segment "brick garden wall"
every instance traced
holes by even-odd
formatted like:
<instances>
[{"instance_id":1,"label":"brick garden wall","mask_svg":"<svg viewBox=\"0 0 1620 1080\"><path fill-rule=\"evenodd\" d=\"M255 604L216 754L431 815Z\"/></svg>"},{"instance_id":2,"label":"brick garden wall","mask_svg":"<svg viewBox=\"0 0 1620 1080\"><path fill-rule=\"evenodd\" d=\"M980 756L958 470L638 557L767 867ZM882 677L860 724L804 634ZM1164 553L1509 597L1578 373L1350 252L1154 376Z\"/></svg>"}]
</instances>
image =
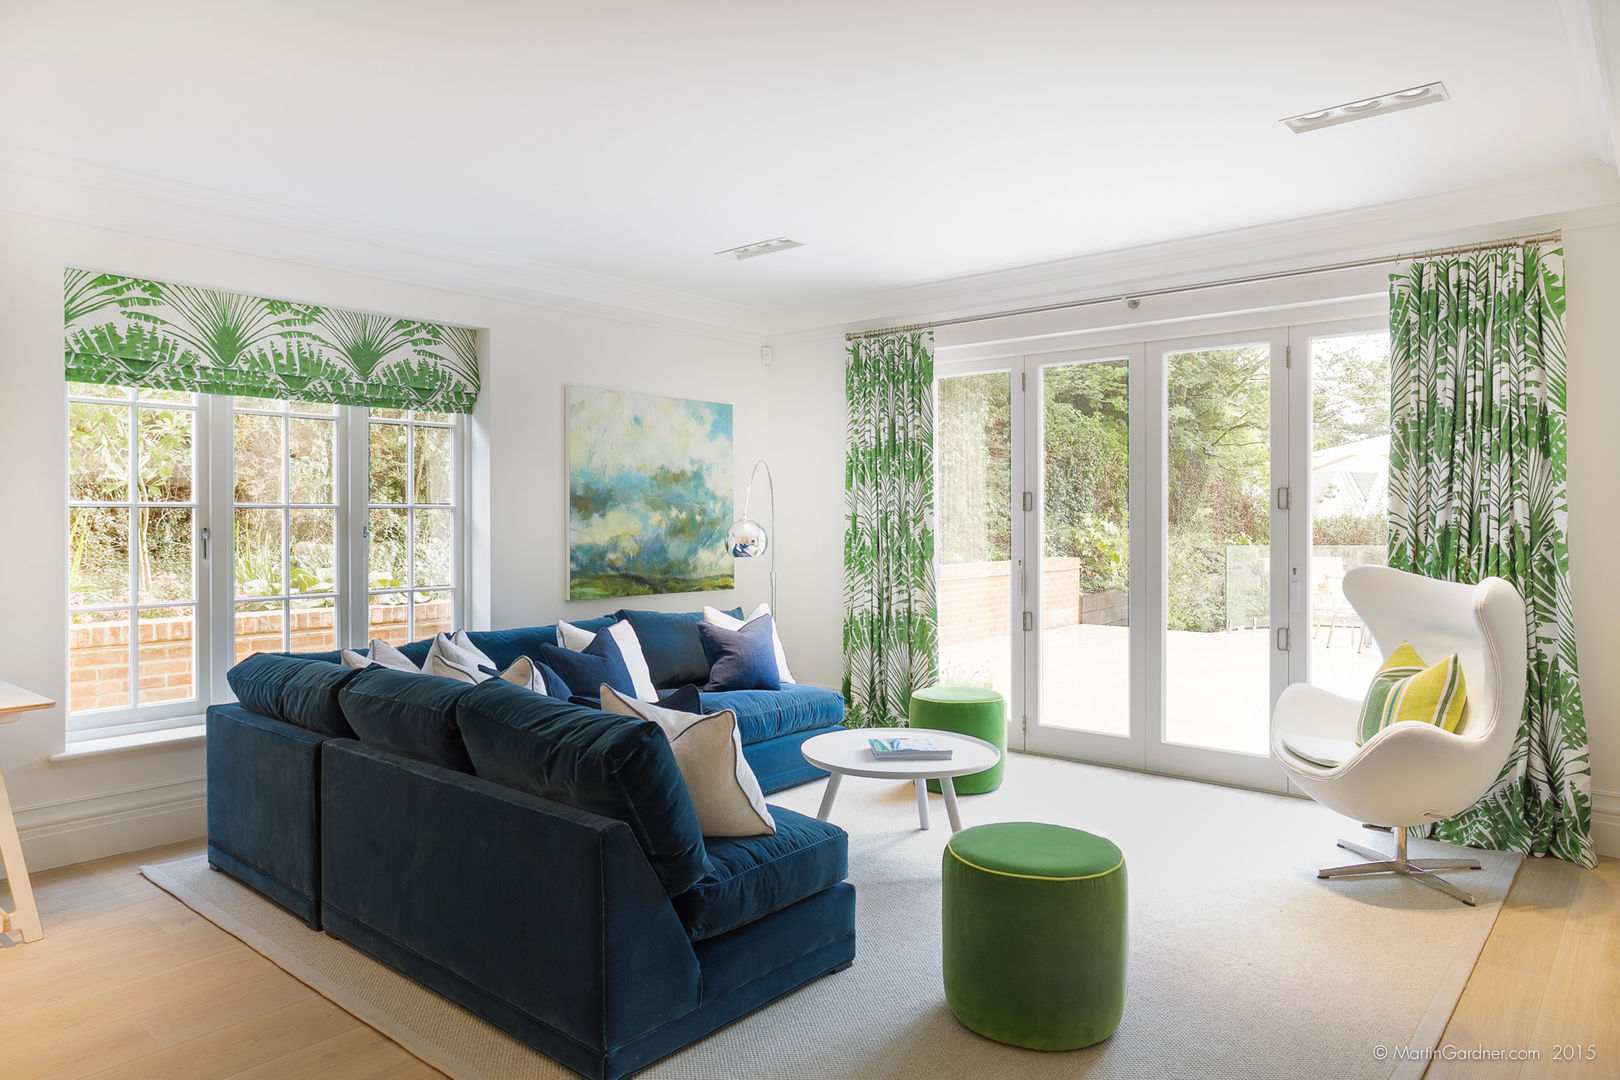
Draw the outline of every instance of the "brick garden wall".
<instances>
[{"instance_id":1,"label":"brick garden wall","mask_svg":"<svg viewBox=\"0 0 1620 1080\"><path fill-rule=\"evenodd\" d=\"M71 626L70 633L70 707L75 711L124 706L129 703L129 630L127 622ZM142 705L187 699L194 694L193 640L195 623L190 616L139 621L140 693ZM236 661L256 651L282 651L281 611L235 613ZM333 608L293 610L290 629L290 652L325 651L336 647ZM369 608L369 635L400 645L410 640L407 605L374 604ZM452 603L446 600L417 607L417 639L451 629Z\"/></svg>"},{"instance_id":2,"label":"brick garden wall","mask_svg":"<svg viewBox=\"0 0 1620 1080\"><path fill-rule=\"evenodd\" d=\"M948 646L1007 635L1010 625L1010 561L943 564L939 569L940 645ZM1082 595L1080 585L1080 559L1069 557L1043 560L1043 627L1047 629L1081 623L1123 625L1127 620L1127 599L1125 591L1109 591Z\"/></svg>"}]
</instances>

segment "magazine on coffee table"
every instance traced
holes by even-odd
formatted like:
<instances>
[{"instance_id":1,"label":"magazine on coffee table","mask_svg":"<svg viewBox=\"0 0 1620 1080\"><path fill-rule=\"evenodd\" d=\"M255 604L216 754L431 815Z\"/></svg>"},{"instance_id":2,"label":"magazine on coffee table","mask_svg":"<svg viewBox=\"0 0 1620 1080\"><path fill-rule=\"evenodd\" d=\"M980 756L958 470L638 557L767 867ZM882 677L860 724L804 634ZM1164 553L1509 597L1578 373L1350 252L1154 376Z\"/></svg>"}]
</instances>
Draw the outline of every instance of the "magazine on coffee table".
<instances>
[{"instance_id":1,"label":"magazine on coffee table","mask_svg":"<svg viewBox=\"0 0 1620 1080\"><path fill-rule=\"evenodd\" d=\"M916 736L906 737L872 738L868 740L874 760L882 761L903 760L949 760L952 756L952 748L931 738Z\"/></svg>"}]
</instances>

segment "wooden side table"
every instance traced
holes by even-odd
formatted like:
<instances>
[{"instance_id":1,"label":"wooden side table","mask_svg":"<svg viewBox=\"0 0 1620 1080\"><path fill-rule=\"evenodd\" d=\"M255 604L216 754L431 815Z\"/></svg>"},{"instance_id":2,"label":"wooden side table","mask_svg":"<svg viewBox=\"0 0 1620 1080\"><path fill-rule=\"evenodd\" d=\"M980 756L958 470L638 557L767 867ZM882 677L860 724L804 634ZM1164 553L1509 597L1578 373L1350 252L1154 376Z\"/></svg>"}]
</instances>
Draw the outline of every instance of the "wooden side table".
<instances>
[{"instance_id":1,"label":"wooden side table","mask_svg":"<svg viewBox=\"0 0 1620 1080\"><path fill-rule=\"evenodd\" d=\"M18 833L2 772L0 772L0 855L15 908L13 912L0 911L0 933L8 932L14 927L20 931L24 942L38 941L44 935L23 856ZM0 723L11 723L23 712L54 707L55 701L0 681Z\"/></svg>"}]
</instances>

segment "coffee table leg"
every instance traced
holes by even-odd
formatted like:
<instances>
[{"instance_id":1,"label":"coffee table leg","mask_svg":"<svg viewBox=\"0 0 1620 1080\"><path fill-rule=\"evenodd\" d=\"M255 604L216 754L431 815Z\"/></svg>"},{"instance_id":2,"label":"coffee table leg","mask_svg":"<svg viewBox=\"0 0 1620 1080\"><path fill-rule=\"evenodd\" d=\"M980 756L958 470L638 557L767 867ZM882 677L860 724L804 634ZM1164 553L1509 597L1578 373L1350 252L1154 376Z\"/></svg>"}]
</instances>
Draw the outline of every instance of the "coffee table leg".
<instances>
[{"instance_id":1,"label":"coffee table leg","mask_svg":"<svg viewBox=\"0 0 1620 1080\"><path fill-rule=\"evenodd\" d=\"M954 833L962 830L953 780L950 776L940 778L940 785L952 831Z\"/></svg>"},{"instance_id":2,"label":"coffee table leg","mask_svg":"<svg viewBox=\"0 0 1620 1080\"><path fill-rule=\"evenodd\" d=\"M823 797L817 815L818 820L827 821L842 777L840 772L831 772L828 778Z\"/></svg>"},{"instance_id":3,"label":"coffee table leg","mask_svg":"<svg viewBox=\"0 0 1620 1080\"><path fill-rule=\"evenodd\" d=\"M927 779L918 779L914 781L920 825L923 830L930 829L930 823L927 799Z\"/></svg>"}]
</instances>

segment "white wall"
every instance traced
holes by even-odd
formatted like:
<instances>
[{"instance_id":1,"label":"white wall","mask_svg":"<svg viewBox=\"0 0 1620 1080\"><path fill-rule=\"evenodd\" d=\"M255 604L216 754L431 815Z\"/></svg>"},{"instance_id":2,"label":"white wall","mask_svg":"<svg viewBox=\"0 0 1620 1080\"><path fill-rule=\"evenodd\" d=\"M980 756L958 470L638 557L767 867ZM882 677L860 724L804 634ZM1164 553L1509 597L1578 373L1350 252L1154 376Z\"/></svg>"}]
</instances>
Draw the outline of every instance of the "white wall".
<instances>
[{"instance_id":1,"label":"white wall","mask_svg":"<svg viewBox=\"0 0 1620 1080\"><path fill-rule=\"evenodd\" d=\"M1620 544L1620 471L1620 325L1620 225L1565 231L1567 291L1566 340L1568 355L1568 535L1576 635L1593 778L1595 835L1600 853L1620 857L1620 663L1620 562L1615 553Z\"/></svg>"},{"instance_id":2,"label":"white wall","mask_svg":"<svg viewBox=\"0 0 1620 1080\"><path fill-rule=\"evenodd\" d=\"M1620 388L1620 225L1564 230L1568 292L1566 327L1569 369L1569 538L1577 633L1593 777L1595 833L1601 853L1620 857L1620 663L1620 560L1614 557L1620 522L1616 475L1620 464L1620 425L1615 419ZM841 337L777 346L769 381L773 407L773 463L790 509L783 516L794 571L779 586L784 634L793 633L790 652L817 680L836 684L840 661L842 526L843 342ZM1060 323L1071 330L1150 320L1153 305L1145 302L1139 313L1121 318L1098 309L1002 322L940 331L939 345L971 347L974 341L1053 332ZM1313 299L1382 289L1383 269L1304 279ZM1196 303L1200 309L1223 310L1217 297L1208 293Z\"/></svg>"},{"instance_id":3,"label":"white wall","mask_svg":"<svg viewBox=\"0 0 1620 1080\"><path fill-rule=\"evenodd\" d=\"M842 649L844 502L844 343L841 337L775 347L768 380L771 419L771 466L777 482L781 565L778 574L778 603L783 644L796 679L839 688L842 678Z\"/></svg>"},{"instance_id":4,"label":"white wall","mask_svg":"<svg viewBox=\"0 0 1620 1080\"><path fill-rule=\"evenodd\" d=\"M474 419L473 445L487 463L488 487L473 492L470 625L516 626L599 614L623 605L619 601L566 602L563 385L580 383L732 402L739 494L755 459L769 454L767 374L755 344L416 286L99 228L0 212L0 649L0 679L65 700L65 387L62 371L62 269L69 264L266 295L290 297L485 328L483 392ZM63 748L61 707L0 727L0 756L32 867L40 869L203 833L204 758L201 741L51 763L47 757ZM633 605L666 610L758 603L766 596L765 566L762 561L737 561L737 591L634 599Z\"/></svg>"}]
</instances>

